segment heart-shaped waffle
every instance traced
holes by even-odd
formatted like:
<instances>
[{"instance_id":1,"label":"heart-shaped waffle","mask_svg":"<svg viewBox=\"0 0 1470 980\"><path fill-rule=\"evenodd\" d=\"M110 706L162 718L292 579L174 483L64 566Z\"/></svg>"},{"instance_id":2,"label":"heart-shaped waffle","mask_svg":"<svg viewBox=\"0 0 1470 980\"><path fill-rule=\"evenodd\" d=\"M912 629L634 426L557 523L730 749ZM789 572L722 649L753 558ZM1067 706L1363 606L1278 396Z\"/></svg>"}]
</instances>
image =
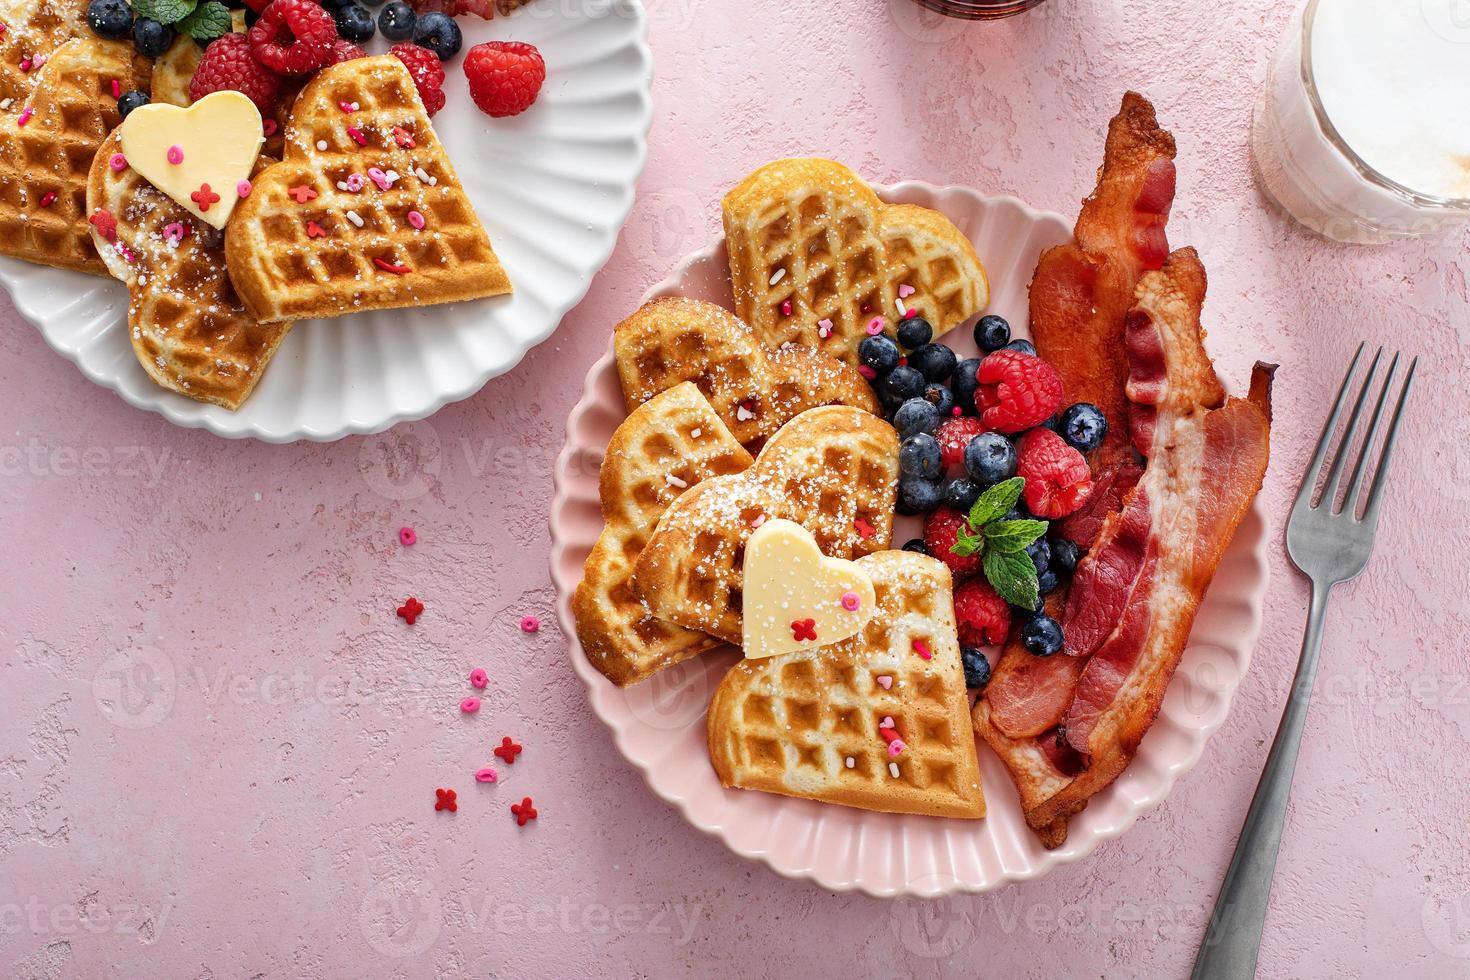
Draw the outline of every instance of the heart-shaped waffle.
<instances>
[{"instance_id":1,"label":"heart-shaped waffle","mask_svg":"<svg viewBox=\"0 0 1470 980\"><path fill-rule=\"evenodd\" d=\"M843 405L810 409L786 424L767 442L751 468L739 474L711 479L687 490L665 513L633 569L632 590L656 618L738 643L742 637L743 553L748 538L761 523L772 518L788 519L812 531L823 554L849 559L887 548L891 537L898 468L898 440L892 426L872 414Z\"/></svg>"},{"instance_id":2,"label":"heart-shaped waffle","mask_svg":"<svg viewBox=\"0 0 1470 980\"><path fill-rule=\"evenodd\" d=\"M742 611L743 629L742 647L746 658L758 659L834 643L858 633L874 613L874 588L871 579L855 562L823 555L810 531L785 519L769 519L754 531L747 543L743 563Z\"/></svg>"},{"instance_id":3,"label":"heart-shaped waffle","mask_svg":"<svg viewBox=\"0 0 1470 980\"><path fill-rule=\"evenodd\" d=\"M91 169L87 194L91 229L97 249L112 274L129 288L128 332L136 357L149 376L162 387L195 399L236 410L253 390L291 324L282 322L261 324L248 314L233 289L226 266L223 236L152 185L129 165L112 166L114 158L122 156L120 132L115 132L103 142Z\"/></svg>"},{"instance_id":4,"label":"heart-shaped waffle","mask_svg":"<svg viewBox=\"0 0 1470 980\"><path fill-rule=\"evenodd\" d=\"M96 38L80 20L86 5L45 1L31 4L0 4L0 18L7 26L0 38L0 254L56 267L106 275L108 270L95 250L87 222L86 201L89 171L98 147L119 122L113 86L123 91L147 88L147 59L135 57L132 44Z\"/></svg>"},{"instance_id":5,"label":"heart-shaped waffle","mask_svg":"<svg viewBox=\"0 0 1470 980\"><path fill-rule=\"evenodd\" d=\"M887 329L909 309L928 319L938 337L985 307L989 296L986 273L970 242L949 219L934 211L912 205L885 205L865 182L841 164L815 157L778 160L754 171L724 197L722 209L737 313L770 348L796 341L856 365L858 344L877 317Z\"/></svg>"},{"instance_id":6,"label":"heart-shaped waffle","mask_svg":"<svg viewBox=\"0 0 1470 980\"><path fill-rule=\"evenodd\" d=\"M824 405L843 404L876 414L879 406L868 382L851 366L808 347L794 345L775 350L763 346L746 324L716 304L680 297L667 297L647 303L615 327L613 344L616 363L629 412L655 395L685 381L694 381L738 441L747 446L756 446L801 412Z\"/></svg>"},{"instance_id":7,"label":"heart-shaped waffle","mask_svg":"<svg viewBox=\"0 0 1470 980\"><path fill-rule=\"evenodd\" d=\"M327 317L369 310L419 306L505 294L512 288L427 116L408 71L394 55L349 60L321 70L297 97L287 134L283 161L258 175L252 192L236 209L225 236L230 275L247 308L262 321Z\"/></svg>"},{"instance_id":8,"label":"heart-shaped waffle","mask_svg":"<svg viewBox=\"0 0 1470 980\"><path fill-rule=\"evenodd\" d=\"M718 641L704 634L655 619L633 595L628 584L632 569L661 515L686 489L710 478L743 471L753 463L750 456L732 436L693 383L682 382L634 409L612 435L599 475L599 489L604 528L584 565L584 576L571 602L578 638L591 663L614 683L628 685L717 645Z\"/></svg>"},{"instance_id":9,"label":"heart-shaped waffle","mask_svg":"<svg viewBox=\"0 0 1470 980\"><path fill-rule=\"evenodd\" d=\"M875 613L859 633L833 644L736 664L722 679L708 710L708 743L712 763L722 784L880 811L964 818L983 818L985 809L956 633L949 569L937 560L911 552L883 551L855 562L872 580L876 597Z\"/></svg>"}]
</instances>

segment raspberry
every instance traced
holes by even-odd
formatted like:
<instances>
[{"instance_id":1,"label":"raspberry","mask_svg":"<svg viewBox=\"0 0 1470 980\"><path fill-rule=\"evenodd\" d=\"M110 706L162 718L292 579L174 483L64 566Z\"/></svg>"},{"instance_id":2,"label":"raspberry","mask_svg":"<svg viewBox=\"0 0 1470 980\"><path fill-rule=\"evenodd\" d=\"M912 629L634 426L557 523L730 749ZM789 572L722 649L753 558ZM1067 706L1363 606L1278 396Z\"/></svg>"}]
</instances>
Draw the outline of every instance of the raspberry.
<instances>
[{"instance_id":1,"label":"raspberry","mask_svg":"<svg viewBox=\"0 0 1470 980\"><path fill-rule=\"evenodd\" d=\"M935 437L941 446L942 464L946 472L952 472L962 469L965 448L974 437L985 432L985 427L980 418L973 416L963 416L949 419L941 423L935 432Z\"/></svg>"},{"instance_id":2,"label":"raspberry","mask_svg":"<svg viewBox=\"0 0 1470 980\"><path fill-rule=\"evenodd\" d=\"M249 42L243 34L224 34L208 45L190 82L189 93L191 100L196 101L213 92L223 90L236 90L246 95L266 117L274 110L279 94L280 78L258 62L253 56Z\"/></svg>"},{"instance_id":3,"label":"raspberry","mask_svg":"<svg viewBox=\"0 0 1470 980\"><path fill-rule=\"evenodd\" d=\"M420 45L405 42L393 45L389 50L402 61L410 74L428 115L433 116L447 103L442 87L446 77L441 61L434 52Z\"/></svg>"},{"instance_id":4,"label":"raspberry","mask_svg":"<svg viewBox=\"0 0 1470 980\"><path fill-rule=\"evenodd\" d=\"M329 55L323 66L324 67L367 56L365 51L358 45L345 39L338 38L329 46Z\"/></svg>"},{"instance_id":5,"label":"raspberry","mask_svg":"<svg viewBox=\"0 0 1470 980\"><path fill-rule=\"evenodd\" d=\"M271 0L247 35L256 58L265 66L280 74L293 75L307 74L328 63L337 34L335 21L331 14L313 0Z\"/></svg>"},{"instance_id":6,"label":"raspberry","mask_svg":"<svg viewBox=\"0 0 1470 980\"><path fill-rule=\"evenodd\" d=\"M965 581L954 590L953 599L960 643L965 646L997 645L1004 642L1010 629L1011 614L1009 605L982 576Z\"/></svg>"},{"instance_id":7,"label":"raspberry","mask_svg":"<svg viewBox=\"0 0 1470 980\"><path fill-rule=\"evenodd\" d=\"M924 522L923 539L930 553L948 566L956 579L963 579L977 574L982 566L982 556L978 553L967 556L956 555L950 550L961 530L968 527L966 515L946 505L938 508L927 515Z\"/></svg>"},{"instance_id":8,"label":"raspberry","mask_svg":"<svg viewBox=\"0 0 1470 980\"><path fill-rule=\"evenodd\" d=\"M1057 372L1041 358L1010 349L1002 349L987 356L980 364L977 374L976 404L988 428L1007 434L1019 432L1037 425L1049 418L1060 408L1063 397L1063 384Z\"/></svg>"},{"instance_id":9,"label":"raspberry","mask_svg":"<svg viewBox=\"0 0 1470 980\"><path fill-rule=\"evenodd\" d=\"M1084 457L1053 431L1038 428L1026 433L1019 442L1017 474L1025 479L1023 494L1027 506L1031 512L1039 517L1053 519L1064 517L1074 512L1086 501L1092 490L1091 473Z\"/></svg>"},{"instance_id":10,"label":"raspberry","mask_svg":"<svg viewBox=\"0 0 1470 980\"><path fill-rule=\"evenodd\" d=\"M536 100L545 77L545 64L538 50L532 45L521 42L487 42L473 46L467 54L463 67L469 83L472 98L481 110L492 117L513 116L525 110Z\"/></svg>"}]
</instances>

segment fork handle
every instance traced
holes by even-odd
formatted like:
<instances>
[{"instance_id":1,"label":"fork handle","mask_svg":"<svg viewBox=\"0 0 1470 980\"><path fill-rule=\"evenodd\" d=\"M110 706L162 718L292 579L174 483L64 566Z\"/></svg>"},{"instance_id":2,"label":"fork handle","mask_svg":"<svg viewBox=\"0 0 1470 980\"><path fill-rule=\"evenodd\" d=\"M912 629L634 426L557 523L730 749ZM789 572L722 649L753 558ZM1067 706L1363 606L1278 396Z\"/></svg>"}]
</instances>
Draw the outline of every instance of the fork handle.
<instances>
[{"instance_id":1,"label":"fork handle","mask_svg":"<svg viewBox=\"0 0 1470 980\"><path fill-rule=\"evenodd\" d=\"M1192 980L1251 980L1254 976L1289 795L1315 677L1330 586L1313 581L1311 603L1299 664L1287 703L1194 965Z\"/></svg>"}]
</instances>

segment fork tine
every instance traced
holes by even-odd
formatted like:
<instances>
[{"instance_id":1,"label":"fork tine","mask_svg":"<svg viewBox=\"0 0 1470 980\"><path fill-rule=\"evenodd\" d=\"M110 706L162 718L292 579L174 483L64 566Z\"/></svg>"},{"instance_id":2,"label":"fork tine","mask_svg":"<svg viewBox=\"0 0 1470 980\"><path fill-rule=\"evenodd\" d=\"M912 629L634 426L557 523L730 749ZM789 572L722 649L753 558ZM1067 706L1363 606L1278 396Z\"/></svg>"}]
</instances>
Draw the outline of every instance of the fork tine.
<instances>
[{"instance_id":1,"label":"fork tine","mask_svg":"<svg viewBox=\"0 0 1470 980\"><path fill-rule=\"evenodd\" d=\"M1348 491L1344 496L1342 505L1334 513L1346 512L1351 516L1356 516L1360 499L1360 491L1368 469L1368 461L1378 433L1383 411L1394 382L1400 357L1399 353L1395 352L1378 395L1364 440L1354 466Z\"/></svg>"},{"instance_id":2,"label":"fork tine","mask_svg":"<svg viewBox=\"0 0 1470 980\"><path fill-rule=\"evenodd\" d=\"M1401 389L1370 490L1363 520L1370 525L1376 525L1383 490L1387 482L1387 475L1404 409L1415 375L1419 358L1416 356L1411 362Z\"/></svg>"},{"instance_id":3,"label":"fork tine","mask_svg":"<svg viewBox=\"0 0 1470 980\"><path fill-rule=\"evenodd\" d=\"M1330 512L1336 513L1335 502L1340 486L1340 478L1346 462L1352 451L1358 426L1364 406L1373 387L1383 350L1380 346L1373 358L1352 409L1323 485L1322 495L1319 499L1319 506L1325 504Z\"/></svg>"},{"instance_id":4,"label":"fork tine","mask_svg":"<svg viewBox=\"0 0 1470 980\"><path fill-rule=\"evenodd\" d=\"M1306 472L1294 506L1310 506L1315 490L1317 479L1345 403L1348 389L1365 348L1366 343L1360 343L1342 382L1333 408L1325 424L1311 462Z\"/></svg>"}]
</instances>

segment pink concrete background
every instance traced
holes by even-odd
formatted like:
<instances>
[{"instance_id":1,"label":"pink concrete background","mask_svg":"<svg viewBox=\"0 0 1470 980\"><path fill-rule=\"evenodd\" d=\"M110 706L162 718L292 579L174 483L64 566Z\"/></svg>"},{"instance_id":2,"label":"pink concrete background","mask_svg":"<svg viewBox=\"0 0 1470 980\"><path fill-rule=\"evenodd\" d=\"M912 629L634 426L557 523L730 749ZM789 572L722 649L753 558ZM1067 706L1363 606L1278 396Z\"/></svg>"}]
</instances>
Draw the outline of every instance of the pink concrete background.
<instances>
[{"instance_id":1,"label":"pink concrete background","mask_svg":"<svg viewBox=\"0 0 1470 980\"><path fill-rule=\"evenodd\" d=\"M1085 862L988 896L893 904L779 879L682 823L616 754L566 663L546 571L551 464L584 372L643 289L716 229L719 192L755 165L782 154L829 153L881 182L914 176L1014 195L1071 214L1097 166L1101 129L1127 85L1151 95L1182 148L1173 242L1198 245L1211 272L1210 348L1234 383L1257 357L1281 362L1269 509L1282 519L1336 378L1359 337L1425 354L1376 557L1364 577L1337 594L1262 951L1262 977L1465 976L1470 970L1470 876L1466 863L1470 700L1465 649L1470 467L1466 236L1375 250L1327 245L1270 215L1250 183L1245 135L1250 103L1287 10L1271 0L1222 5L1172 0L1057 0L1009 24L967 25L918 18L908 0L719 1L653 0L657 116L637 205L612 261L553 339L472 399L378 437L284 447L222 441L131 409L54 354L4 301L0 327L0 600L0 975L22 978L135 977L1026 976L1179 976L1186 973L1282 705L1303 624L1305 592L1276 540L1264 635L1233 715L1167 802ZM505 733L527 748L500 786L476 786L469 777ZM462 677L479 664L494 678L481 713L461 718ZM428 605L417 627L405 628L392 611L410 593ZM542 817L518 830L506 808L533 794ZM458 788L458 814L433 813L434 787ZM394 536L403 523L418 528L420 544L404 550ZM534 638L516 629L525 612L549 624Z\"/></svg>"}]
</instances>

